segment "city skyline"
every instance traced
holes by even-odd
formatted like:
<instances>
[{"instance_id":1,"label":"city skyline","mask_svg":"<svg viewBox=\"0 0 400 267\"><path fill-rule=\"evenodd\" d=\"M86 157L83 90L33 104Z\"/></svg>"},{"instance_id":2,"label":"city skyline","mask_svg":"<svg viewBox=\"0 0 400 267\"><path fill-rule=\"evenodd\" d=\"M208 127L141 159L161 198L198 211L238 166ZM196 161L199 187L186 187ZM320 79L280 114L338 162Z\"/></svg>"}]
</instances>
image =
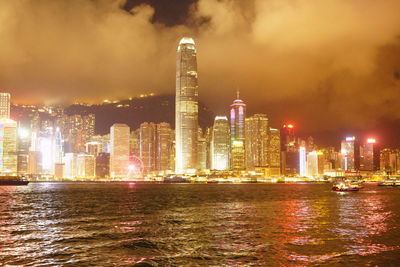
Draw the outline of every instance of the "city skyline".
<instances>
[{"instance_id":1,"label":"city skyline","mask_svg":"<svg viewBox=\"0 0 400 267\"><path fill-rule=\"evenodd\" d=\"M270 116L274 123L292 120L306 129L313 135L333 135L353 129L359 131L382 128L400 130L399 116L395 101L399 85L399 25L396 11L399 5L397 1L373 2L363 5L356 1L335 1L313 5L301 0L298 6L292 7L288 1L273 9L271 1L250 1L255 5L213 1L183 1L180 6L175 2L165 9L176 9L175 13L163 12L162 5L153 1L131 1L123 8L112 1L84 1L70 6L64 12L64 16L75 23L66 25L64 21L55 15L64 1L43 1L39 4L30 4L30 0L17 5L12 1L1 2L4 18L0 59L3 69L7 70L0 76L0 88L11 93L15 102L20 103L55 100L98 102L106 98L121 99L140 94L170 94L174 93L175 52L176 43L182 36L189 35L194 38L201 53L199 69L202 78L200 99L218 114L223 115L224 107L231 102L230 95L239 87L244 100L252 104L249 108L249 113L264 113ZM343 25L330 24L329 17L345 13ZM18 16L15 21L5 19L17 10L27 16ZM32 32L42 36L48 31L53 38L32 38ZM142 27L144 33L140 38L136 34ZM220 23L219 18L225 16L226 24ZM99 24L88 24L86 19L94 21ZM118 38L113 36L110 32L119 32ZM379 18L381 24L373 24ZM300 27L308 31L296 31ZM187 12L191 7L194 13ZM117 44L130 44L123 47Z\"/></svg>"},{"instance_id":2,"label":"city skyline","mask_svg":"<svg viewBox=\"0 0 400 267\"><path fill-rule=\"evenodd\" d=\"M400 96L400 0L245 0L0 0L0 266L11 266L300 266L393 266L400 260L400 190L400 110L397 103Z\"/></svg>"}]
</instances>

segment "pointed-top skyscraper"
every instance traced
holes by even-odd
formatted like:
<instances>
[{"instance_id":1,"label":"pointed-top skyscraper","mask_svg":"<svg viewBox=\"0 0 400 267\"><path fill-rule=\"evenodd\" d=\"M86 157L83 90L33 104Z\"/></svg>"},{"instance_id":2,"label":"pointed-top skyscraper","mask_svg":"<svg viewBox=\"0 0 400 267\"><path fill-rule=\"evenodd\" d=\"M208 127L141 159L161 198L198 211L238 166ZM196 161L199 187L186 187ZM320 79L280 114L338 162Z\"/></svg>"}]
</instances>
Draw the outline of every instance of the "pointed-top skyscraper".
<instances>
[{"instance_id":1,"label":"pointed-top skyscraper","mask_svg":"<svg viewBox=\"0 0 400 267\"><path fill-rule=\"evenodd\" d=\"M230 116L230 124L231 146L231 169L238 171L245 170L245 127L246 109L246 105L239 97L239 91L237 91L237 97L231 105Z\"/></svg>"},{"instance_id":2,"label":"pointed-top skyscraper","mask_svg":"<svg viewBox=\"0 0 400 267\"><path fill-rule=\"evenodd\" d=\"M198 129L198 84L197 63L195 43L192 38L185 37L180 40L177 50L176 88L176 108L175 112L176 118L175 126L176 130L176 163L175 172L181 174L190 172L196 170L198 166L197 155Z\"/></svg>"}]
</instances>

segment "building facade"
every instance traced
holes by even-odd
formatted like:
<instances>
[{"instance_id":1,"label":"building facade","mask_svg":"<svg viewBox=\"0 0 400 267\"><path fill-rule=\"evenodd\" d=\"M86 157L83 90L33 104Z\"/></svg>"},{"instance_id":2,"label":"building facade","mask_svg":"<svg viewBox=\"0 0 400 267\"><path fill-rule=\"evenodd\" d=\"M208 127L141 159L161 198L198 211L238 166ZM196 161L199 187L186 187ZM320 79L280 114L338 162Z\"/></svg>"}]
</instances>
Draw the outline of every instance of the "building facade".
<instances>
[{"instance_id":1,"label":"building facade","mask_svg":"<svg viewBox=\"0 0 400 267\"><path fill-rule=\"evenodd\" d=\"M112 125L110 132L110 176L112 178L126 178L128 174L129 170L129 147L130 129L128 125L124 124L117 123L117 124Z\"/></svg>"},{"instance_id":2,"label":"building facade","mask_svg":"<svg viewBox=\"0 0 400 267\"><path fill-rule=\"evenodd\" d=\"M250 170L254 170L255 167L269 167L268 157L269 129L268 117L264 114L256 114L252 116L245 119L245 143L246 165L246 169Z\"/></svg>"},{"instance_id":3,"label":"building facade","mask_svg":"<svg viewBox=\"0 0 400 267\"><path fill-rule=\"evenodd\" d=\"M231 169L237 171L241 171L245 169L245 128L246 108L246 104L239 98L239 94L238 92L237 97L231 105L230 114L230 125L231 147Z\"/></svg>"},{"instance_id":4,"label":"building facade","mask_svg":"<svg viewBox=\"0 0 400 267\"><path fill-rule=\"evenodd\" d=\"M175 173L183 173L192 172L196 170L198 166L198 143L198 88L197 55L195 44L192 38L185 37L180 40L177 52L176 86L176 107L175 114L176 118L175 123L176 159Z\"/></svg>"},{"instance_id":5,"label":"building facade","mask_svg":"<svg viewBox=\"0 0 400 267\"><path fill-rule=\"evenodd\" d=\"M1 174L6 175L17 175L17 124L15 121L8 119L0 119L0 170Z\"/></svg>"},{"instance_id":6,"label":"building facade","mask_svg":"<svg viewBox=\"0 0 400 267\"><path fill-rule=\"evenodd\" d=\"M228 170L230 167L230 129L228 119L226 116L217 116L215 118L212 130L211 145L211 168L215 170Z\"/></svg>"},{"instance_id":7,"label":"building facade","mask_svg":"<svg viewBox=\"0 0 400 267\"><path fill-rule=\"evenodd\" d=\"M10 101L11 97L9 93L0 93L0 119L10 119Z\"/></svg>"}]
</instances>

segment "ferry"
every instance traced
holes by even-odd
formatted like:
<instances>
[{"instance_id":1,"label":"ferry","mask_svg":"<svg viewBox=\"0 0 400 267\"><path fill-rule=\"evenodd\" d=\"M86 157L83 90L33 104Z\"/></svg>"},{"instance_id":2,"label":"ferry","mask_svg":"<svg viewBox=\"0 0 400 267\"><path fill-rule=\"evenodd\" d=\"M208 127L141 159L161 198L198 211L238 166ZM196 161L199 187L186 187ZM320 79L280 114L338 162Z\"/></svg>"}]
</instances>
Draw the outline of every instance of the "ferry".
<instances>
[{"instance_id":1,"label":"ferry","mask_svg":"<svg viewBox=\"0 0 400 267\"><path fill-rule=\"evenodd\" d=\"M19 176L0 176L0 186L17 186L28 185L29 181L27 181L23 179Z\"/></svg>"},{"instance_id":2,"label":"ferry","mask_svg":"<svg viewBox=\"0 0 400 267\"><path fill-rule=\"evenodd\" d=\"M379 183L378 182L378 186L400 186L400 180L396 179L397 180L386 180Z\"/></svg>"},{"instance_id":3,"label":"ferry","mask_svg":"<svg viewBox=\"0 0 400 267\"><path fill-rule=\"evenodd\" d=\"M343 182L339 182L339 183L334 184L332 188L333 191L342 192L352 192L359 191L360 187L357 185L350 183Z\"/></svg>"}]
</instances>

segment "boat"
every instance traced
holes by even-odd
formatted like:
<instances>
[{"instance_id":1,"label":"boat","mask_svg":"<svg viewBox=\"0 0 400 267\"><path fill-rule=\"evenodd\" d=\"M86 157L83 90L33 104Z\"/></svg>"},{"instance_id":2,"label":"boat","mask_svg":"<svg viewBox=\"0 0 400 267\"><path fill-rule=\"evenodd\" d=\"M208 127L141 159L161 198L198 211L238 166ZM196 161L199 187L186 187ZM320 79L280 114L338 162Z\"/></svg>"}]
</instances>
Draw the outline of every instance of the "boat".
<instances>
[{"instance_id":1,"label":"boat","mask_svg":"<svg viewBox=\"0 0 400 267\"><path fill-rule=\"evenodd\" d=\"M0 186L17 186L28 185L29 181L27 181L23 179L19 176L0 176Z\"/></svg>"},{"instance_id":2,"label":"boat","mask_svg":"<svg viewBox=\"0 0 400 267\"><path fill-rule=\"evenodd\" d=\"M379 183L378 182L378 186L400 186L400 180L386 180L384 181L383 181Z\"/></svg>"},{"instance_id":3,"label":"boat","mask_svg":"<svg viewBox=\"0 0 400 267\"><path fill-rule=\"evenodd\" d=\"M334 184L332 188L333 191L342 192L353 192L361 190L359 189L361 188L357 185L352 184L350 183L341 182Z\"/></svg>"},{"instance_id":4,"label":"boat","mask_svg":"<svg viewBox=\"0 0 400 267\"><path fill-rule=\"evenodd\" d=\"M164 177L163 183L188 183L190 182L188 178L184 178L180 176L176 176L172 177Z\"/></svg>"}]
</instances>

